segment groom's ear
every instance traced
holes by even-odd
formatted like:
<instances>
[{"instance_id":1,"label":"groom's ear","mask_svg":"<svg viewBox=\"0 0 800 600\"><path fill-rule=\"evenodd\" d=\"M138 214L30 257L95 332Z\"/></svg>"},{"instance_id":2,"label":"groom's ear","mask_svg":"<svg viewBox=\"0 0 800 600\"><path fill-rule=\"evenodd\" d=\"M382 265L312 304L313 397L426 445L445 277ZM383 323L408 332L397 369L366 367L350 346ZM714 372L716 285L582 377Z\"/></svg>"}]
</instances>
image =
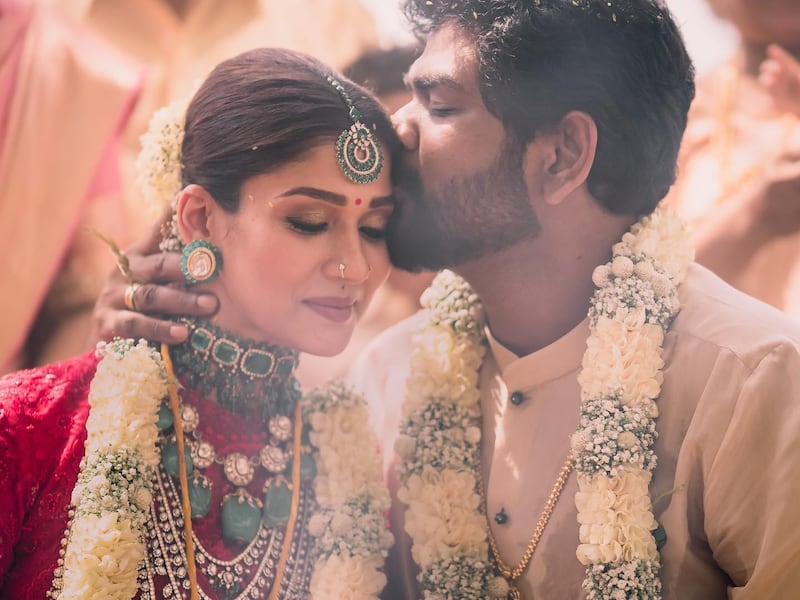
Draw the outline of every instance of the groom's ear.
<instances>
[{"instance_id":1,"label":"groom's ear","mask_svg":"<svg viewBox=\"0 0 800 600\"><path fill-rule=\"evenodd\" d=\"M179 234L183 242L187 243L197 239L208 239L210 235L209 222L211 216L218 208L217 204L207 190L201 186L194 184L190 184L181 191L178 199L176 211L176 221Z\"/></svg>"},{"instance_id":2,"label":"groom's ear","mask_svg":"<svg viewBox=\"0 0 800 600\"><path fill-rule=\"evenodd\" d=\"M597 145L597 127L591 116L581 111L572 111L563 117L560 122L547 130L538 133L530 143L525 158L525 169L536 169L536 187L544 202L551 205L558 205L573 192L585 184L594 162Z\"/></svg>"}]
</instances>

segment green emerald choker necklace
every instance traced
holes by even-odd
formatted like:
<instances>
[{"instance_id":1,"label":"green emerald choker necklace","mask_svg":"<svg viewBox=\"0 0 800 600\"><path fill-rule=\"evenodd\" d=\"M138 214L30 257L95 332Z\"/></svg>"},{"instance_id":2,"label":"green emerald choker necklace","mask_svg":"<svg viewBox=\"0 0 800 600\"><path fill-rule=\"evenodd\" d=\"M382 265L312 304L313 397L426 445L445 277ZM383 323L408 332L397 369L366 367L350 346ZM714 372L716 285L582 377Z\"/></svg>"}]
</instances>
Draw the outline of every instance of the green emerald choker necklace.
<instances>
[{"instance_id":1,"label":"green emerald choker necklace","mask_svg":"<svg viewBox=\"0 0 800 600\"><path fill-rule=\"evenodd\" d=\"M190 335L186 341L171 348L170 352L173 360L176 376L182 380L188 388L195 390L206 396L215 393L219 405L238 414L246 416L258 416L266 422L271 417L278 415L292 416L295 405L301 395L298 382L294 376L299 354L297 350L246 339L226 331L206 321L182 317L179 322L188 326Z\"/></svg>"}]
</instances>

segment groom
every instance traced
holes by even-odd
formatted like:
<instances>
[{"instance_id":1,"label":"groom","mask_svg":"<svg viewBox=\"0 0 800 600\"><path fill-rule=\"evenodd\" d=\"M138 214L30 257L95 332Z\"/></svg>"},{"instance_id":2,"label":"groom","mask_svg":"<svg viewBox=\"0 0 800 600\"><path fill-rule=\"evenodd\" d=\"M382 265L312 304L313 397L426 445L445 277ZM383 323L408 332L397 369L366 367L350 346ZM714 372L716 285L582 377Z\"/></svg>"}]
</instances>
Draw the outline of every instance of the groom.
<instances>
[{"instance_id":1,"label":"groom","mask_svg":"<svg viewBox=\"0 0 800 600\"><path fill-rule=\"evenodd\" d=\"M420 598L422 589L454 598L579 598L585 588L592 598L662 597L683 600L793 598L800 580L800 329L780 313L732 289L702 267L688 263L683 234L663 215L634 227L635 235L622 236L655 207L674 181L676 156L694 91L692 66L671 15L655 0L406 1L406 11L427 46L406 77L414 97L394 118L408 152L398 191L401 207L390 242L391 257L401 269L450 268L467 281L440 282L437 307L378 336L354 370L354 379L371 401L385 441L399 440L388 467L396 502L391 518L398 537L389 589L396 597ZM107 299L96 309L101 330L170 339L166 325L110 309L121 304L121 291L109 283ZM140 309L185 311L196 302L191 295L147 284L136 299ZM164 257L136 258L148 281L163 263Z\"/></svg>"}]
</instances>

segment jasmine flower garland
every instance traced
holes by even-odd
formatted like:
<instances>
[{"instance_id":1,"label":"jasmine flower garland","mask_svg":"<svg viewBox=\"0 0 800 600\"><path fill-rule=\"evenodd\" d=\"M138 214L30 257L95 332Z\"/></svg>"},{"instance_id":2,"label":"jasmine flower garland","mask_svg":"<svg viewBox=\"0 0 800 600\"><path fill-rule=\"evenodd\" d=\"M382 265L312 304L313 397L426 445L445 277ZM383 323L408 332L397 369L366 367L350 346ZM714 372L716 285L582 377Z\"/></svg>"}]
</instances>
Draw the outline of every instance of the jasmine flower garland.
<instances>
[{"instance_id":1,"label":"jasmine flower garland","mask_svg":"<svg viewBox=\"0 0 800 600\"><path fill-rule=\"evenodd\" d=\"M480 463L479 447L481 438L478 373L486 351L482 303L467 283L449 271L443 271L420 299L429 317L416 335L407 395L402 411L403 425L394 449L402 460L397 470L402 484L397 497L408 506L405 516L405 527L412 540L412 555L420 570L419 579L425 600L450 598L485 599L492 574L485 518L476 478Z\"/></svg>"},{"instance_id":2,"label":"jasmine flower garland","mask_svg":"<svg viewBox=\"0 0 800 600\"><path fill-rule=\"evenodd\" d=\"M676 216L663 207L633 226L614 247L611 263L596 268L592 279L597 287L589 314L591 331L578 380L581 386L582 410L580 425L572 439L572 450L576 457L579 489L575 499L578 510L580 544L576 556L588 568L583 586L590 600L616 598L624 590L626 597L661 598L661 586L658 576L660 561L652 531L657 528L648 489L657 460L653 448L656 437L657 400L663 381L663 338L680 307L677 292L694 254L687 230Z\"/></svg>"},{"instance_id":3,"label":"jasmine flower garland","mask_svg":"<svg viewBox=\"0 0 800 600\"><path fill-rule=\"evenodd\" d=\"M141 150L136 159L136 184L149 211L155 217L160 214L166 204L176 209L178 196L183 186L182 146L185 135L185 115L191 96L176 100L155 112L150 121L146 132L140 138ZM162 240L159 245L162 251L180 252L183 246L177 228L176 217L174 213L172 219L164 225Z\"/></svg>"},{"instance_id":4,"label":"jasmine flower garland","mask_svg":"<svg viewBox=\"0 0 800 600\"><path fill-rule=\"evenodd\" d=\"M53 598L128 600L138 592L137 572L146 551L143 534L152 501L152 479L158 462L156 414L167 389L166 376L160 356L142 340L136 344L131 340L116 340L108 345L100 343L97 353L104 358L99 362L89 393L90 413L86 424L87 438L79 475L72 496L71 522L64 540L62 554L49 595Z\"/></svg>"},{"instance_id":5,"label":"jasmine flower garland","mask_svg":"<svg viewBox=\"0 0 800 600\"><path fill-rule=\"evenodd\" d=\"M316 558L310 584L311 598L346 598L354 600L377 600L386 583L382 568L394 539L386 526L385 515L390 506L390 496L383 482L382 467L377 438L368 426L368 407L364 398L341 385L332 383L328 389L317 389L304 398L304 413L311 427L310 438L318 471L314 484L318 509L308 522L309 533L316 538Z\"/></svg>"},{"instance_id":6,"label":"jasmine flower garland","mask_svg":"<svg viewBox=\"0 0 800 600\"><path fill-rule=\"evenodd\" d=\"M663 380L662 348L665 333L679 309L677 291L695 254L682 221L663 207L636 223L613 248L613 260L597 268L592 276L597 289L589 309L590 333L579 379L582 403L579 426L571 440L580 490L574 498L578 509L580 543L576 555L587 568L583 586L590 600L610 599L619 597L660 598L659 557L651 531L656 528L648 488L656 459L653 447L656 437L657 400ZM420 568L419 580L426 600L505 598L509 588L503 577L494 576L488 557L487 523L478 492L477 471L480 467L480 416L478 376L486 348L483 311L480 301L465 281L448 271L441 273L421 298L427 317L416 335L401 433L394 448L401 459L399 499L407 504L406 529L412 539L412 556Z\"/></svg>"},{"instance_id":7,"label":"jasmine flower garland","mask_svg":"<svg viewBox=\"0 0 800 600\"><path fill-rule=\"evenodd\" d=\"M143 196L143 200L153 213L159 213L163 208L165 202L174 202L175 196L182 186L182 168L181 159L182 145L185 133L184 123L188 99L180 99L167 106L163 107L154 113L149 123L148 129L140 138L142 149L137 157L136 164L137 177L136 182Z\"/></svg>"}]
</instances>

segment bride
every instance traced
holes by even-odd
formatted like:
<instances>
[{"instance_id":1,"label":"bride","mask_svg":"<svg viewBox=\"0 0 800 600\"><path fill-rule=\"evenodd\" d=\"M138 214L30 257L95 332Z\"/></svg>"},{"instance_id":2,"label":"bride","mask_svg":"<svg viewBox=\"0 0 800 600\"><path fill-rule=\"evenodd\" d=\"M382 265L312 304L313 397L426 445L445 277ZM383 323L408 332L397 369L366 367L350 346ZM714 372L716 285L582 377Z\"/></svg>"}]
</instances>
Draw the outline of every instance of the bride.
<instances>
[{"instance_id":1,"label":"bride","mask_svg":"<svg viewBox=\"0 0 800 600\"><path fill-rule=\"evenodd\" d=\"M389 498L383 487L376 439L368 428L365 402L340 386L301 395L294 374L299 351L331 356L343 350L360 315L390 270L384 236L394 206L390 176L391 158L399 146L390 122L376 100L314 59L286 49L256 49L222 63L210 74L185 109L173 107L155 116L138 165L149 198L173 203L174 217L164 232L163 246L181 252L181 268L188 283L221 299L214 319L181 318L190 335L184 343L160 349L147 341L116 340L74 359L6 376L0 384L0 594L1 598L216 598L377 598L386 581L381 571L391 537L383 521ZM139 286L131 277L125 304L135 310ZM122 253L119 267L130 276Z\"/></svg>"}]
</instances>

